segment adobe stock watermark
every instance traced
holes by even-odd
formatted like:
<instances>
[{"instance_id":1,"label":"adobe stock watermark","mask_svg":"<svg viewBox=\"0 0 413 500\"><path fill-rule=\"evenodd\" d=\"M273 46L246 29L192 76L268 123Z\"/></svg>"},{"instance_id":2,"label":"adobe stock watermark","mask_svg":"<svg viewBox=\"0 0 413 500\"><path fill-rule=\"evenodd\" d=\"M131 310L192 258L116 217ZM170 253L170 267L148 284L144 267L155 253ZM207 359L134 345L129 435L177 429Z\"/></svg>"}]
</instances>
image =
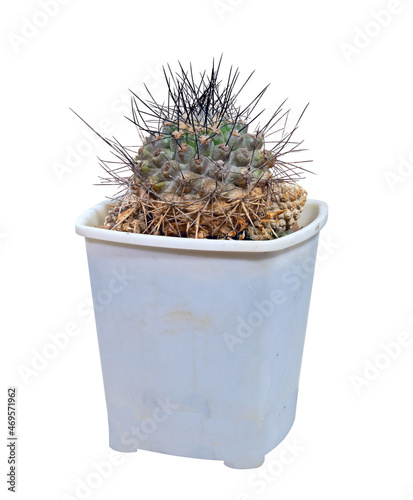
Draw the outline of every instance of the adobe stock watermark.
<instances>
[{"instance_id":1,"label":"adobe stock watermark","mask_svg":"<svg viewBox=\"0 0 413 500\"><path fill-rule=\"evenodd\" d=\"M375 381L379 379L384 371L391 367L407 348L413 346L413 335L410 331L403 330L397 334L393 340L380 343L380 351L371 359L364 358L363 363L363 368L361 368L359 374L351 374L350 381L356 393L360 395L364 389L369 388ZM409 327L413 327L413 313L408 320Z\"/></svg>"},{"instance_id":2,"label":"adobe stock watermark","mask_svg":"<svg viewBox=\"0 0 413 500\"><path fill-rule=\"evenodd\" d=\"M322 233L320 237L317 252L316 263L322 263L326 262L331 259L331 257L341 248L342 244L336 237L331 235L327 233Z\"/></svg>"},{"instance_id":3,"label":"adobe stock watermark","mask_svg":"<svg viewBox=\"0 0 413 500\"><path fill-rule=\"evenodd\" d=\"M28 362L17 365L17 371L22 381L26 386L41 373L45 371L56 358L72 344L74 338L79 336L84 331L84 327L79 320L72 319L64 324L58 331L48 333L46 342L39 349L31 349L30 357ZM76 306L76 312L79 317L83 319L84 324L89 324L93 322L93 310L100 311L110 304L114 296L120 294L134 277L125 273L124 269L112 271L112 276L108 282L106 287L101 289L97 294L93 309L91 297Z\"/></svg>"},{"instance_id":4,"label":"adobe stock watermark","mask_svg":"<svg viewBox=\"0 0 413 500\"><path fill-rule=\"evenodd\" d=\"M235 350L237 345L243 344L245 340L251 337L257 329L261 327L267 319L274 315L277 307L285 302L286 298L285 294L280 289L274 289L270 294L268 298L260 301L256 300L253 303L255 309L250 312L247 317L244 318L240 316L237 317L237 325L234 333L224 332L223 337L228 349L232 354Z\"/></svg>"},{"instance_id":5,"label":"adobe stock watermark","mask_svg":"<svg viewBox=\"0 0 413 500\"><path fill-rule=\"evenodd\" d=\"M32 379L36 377L47 368L52 360L56 359L61 352L67 348L70 343L72 338L76 337L83 331L76 321L67 321L61 330L54 332L48 333L48 342L44 343L42 347L38 349L32 349L30 360L25 364L18 364L17 369L18 373L23 383L27 386Z\"/></svg>"},{"instance_id":6,"label":"adobe stock watermark","mask_svg":"<svg viewBox=\"0 0 413 500\"><path fill-rule=\"evenodd\" d=\"M388 187L391 192L396 192L399 186L405 183L409 179L413 176L413 151L411 151L406 159L406 156L400 155L397 158L397 165L395 169L391 170L386 170L383 174L385 180Z\"/></svg>"},{"instance_id":7,"label":"adobe stock watermark","mask_svg":"<svg viewBox=\"0 0 413 500\"><path fill-rule=\"evenodd\" d=\"M60 500L86 500L92 496L96 490L100 488L107 479L111 477L115 470L117 468L124 463L125 459L124 455L113 450L106 459L101 461L94 461L91 463L90 470L82 477L78 477L75 479L75 483L72 494L64 493L60 495Z\"/></svg>"},{"instance_id":8,"label":"adobe stock watermark","mask_svg":"<svg viewBox=\"0 0 413 500\"><path fill-rule=\"evenodd\" d=\"M250 475L247 480L248 487L252 490L251 494L247 491L239 493L234 500L250 500L258 495L263 494L267 488L285 473L288 468L292 466L307 449L306 447L298 443L296 437L284 442L274 451L275 457L273 458L268 457L264 464Z\"/></svg>"},{"instance_id":9,"label":"adobe stock watermark","mask_svg":"<svg viewBox=\"0 0 413 500\"><path fill-rule=\"evenodd\" d=\"M82 126L82 138L72 145L66 145L63 159L52 161L51 168L57 181L61 183L71 174L77 171L84 161L93 154L99 144L103 143L102 139L83 123ZM146 73L142 80L142 83L131 86L130 89L143 100L148 95L145 86L152 92L164 81L164 73L161 65L154 67L147 66L145 69ZM118 118L123 117L129 113L132 94L129 92L123 92L111 102L109 107L111 116L114 115ZM92 123L92 127L103 137L111 136L114 133L116 120L107 116L100 119L95 127Z\"/></svg>"},{"instance_id":10,"label":"adobe stock watermark","mask_svg":"<svg viewBox=\"0 0 413 500\"><path fill-rule=\"evenodd\" d=\"M173 404L170 401L168 396L164 401L157 399L157 405L153 410L151 416L147 417L140 421L121 436L121 444L125 447L125 451L135 451L139 449L140 443L146 440L158 430L160 424L166 421L171 414L173 410L179 409L179 405Z\"/></svg>"},{"instance_id":11,"label":"adobe stock watermark","mask_svg":"<svg viewBox=\"0 0 413 500\"><path fill-rule=\"evenodd\" d=\"M225 332L222 337L231 353L235 351L237 346L241 345L248 339L253 336L258 329L263 326L264 322L276 314L277 308L283 304L287 298L286 292L289 293L297 291L301 286L303 282L313 275L315 263L324 263L330 259L342 245L330 235L320 238L318 247L317 256L315 260L309 257L303 260L289 271L284 272L282 279L283 284L288 285L282 290L277 288L272 290L267 298L256 300L252 302L254 308L249 314L244 317L238 316L236 319L236 325L233 332Z\"/></svg>"},{"instance_id":12,"label":"adobe stock watermark","mask_svg":"<svg viewBox=\"0 0 413 500\"><path fill-rule=\"evenodd\" d=\"M17 53L39 34L50 22L54 18L58 15L61 10L62 6L69 4L72 0L40 0L38 3L38 9L30 16L21 18L21 25L18 32L8 32L7 37L14 51Z\"/></svg>"},{"instance_id":13,"label":"adobe stock watermark","mask_svg":"<svg viewBox=\"0 0 413 500\"><path fill-rule=\"evenodd\" d=\"M83 138L78 141L74 146L68 145L66 147L65 157L63 161L53 161L51 165L53 171L58 181L62 182L67 175L73 173L82 163L84 159L91 155L102 141L102 139L90 129L85 126L82 129ZM110 135L115 131L114 123L108 118L102 118L95 129L103 137Z\"/></svg>"},{"instance_id":14,"label":"adobe stock watermark","mask_svg":"<svg viewBox=\"0 0 413 500\"><path fill-rule=\"evenodd\" d=\"M245 2L245 0L214 0L213 2L213 6L216 13L221 21L225 19L225 18L228 13L232 13L236 8Z\"/></svg>"},{"instance_id":15,"label":"adobe stock watermark","mask_svg":"<svg viewBox=\"0 0 413 500\"><path fill-rule=\"evenodd\" d=\"M347 42L341 42L339 46L343 55L348 63L351 63L354 57L360 54L364 49L370 45L373 39L378 37L392 22L395 16L399 14L403 11L403 6L400 0L390 0L385 7L379 10L370 11L370 18L361 26L359 25L355 27L351 43Z\"/></svg>"}]
</instances>

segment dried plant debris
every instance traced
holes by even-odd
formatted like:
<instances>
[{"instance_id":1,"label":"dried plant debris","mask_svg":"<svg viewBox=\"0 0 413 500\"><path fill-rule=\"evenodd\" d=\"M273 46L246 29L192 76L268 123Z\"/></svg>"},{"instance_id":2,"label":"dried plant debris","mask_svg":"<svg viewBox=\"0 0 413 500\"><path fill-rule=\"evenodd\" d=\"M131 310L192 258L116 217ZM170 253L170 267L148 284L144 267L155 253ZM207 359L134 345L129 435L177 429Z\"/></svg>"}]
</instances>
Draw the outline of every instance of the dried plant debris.
<instances>
[{"instance_id":1,"label":"dried plant debris","mask_svg":"<svg viewBox=\"0 0 413 500\"><path fill-rule=\"evenodd\" d=\"M267 201L267 196L263 196L263 190L257 186L250 192L248 199L238 196L226 201L214 199L201 200L175 200L171 198L169 202L152 198L142 189L135 193L123 197L121 201L111 206L103 227L107 229L137 233L198 238L207 238L213 236L217 238L236 239L265 240L279 237L299 229L297 221L306 200L306 192L300 187L296 185L281 184L274 186L275 191L272 195L273 199L269 208Z\"/></svg>"},{"instance_id":2,"label":"dried plant debris","mask_svg":"<svg viewBox=\"0 0 413 500\"><path fill-rule=\"evenodd\" d=\"M103 225L107 230L176 237L263 240L277 238L299 229L298 219L306 201L307 193L297 183L307 171L303 166L304 161L291 161L291 156L302 151L300 142L293 141L292 137L299 124L302 114L293 128L287 132L288 111L283 111L284 100L262 127L258 124L252 132L251 125L264 111L256 112L256 108L268 85L247 106L241 107L237 102L240 93L253 74L236 90L240 70L231 68L226 78L219 80L222 56L217 65L213 62L209 75L205 71L195 80L191 64L187 71L179 64L180 72L173 72L169 66L164 72L168 92L166 103L158 104L148 90L149 98L146 102L132 92L132 117L128 119L137 127L142 145L137 149L123 146L115 139L102 138L112 149L113 161L99 161L108 176L101 178L103 184L118 186L120 191L116 194Z\"/></svg>"}]
</instances>

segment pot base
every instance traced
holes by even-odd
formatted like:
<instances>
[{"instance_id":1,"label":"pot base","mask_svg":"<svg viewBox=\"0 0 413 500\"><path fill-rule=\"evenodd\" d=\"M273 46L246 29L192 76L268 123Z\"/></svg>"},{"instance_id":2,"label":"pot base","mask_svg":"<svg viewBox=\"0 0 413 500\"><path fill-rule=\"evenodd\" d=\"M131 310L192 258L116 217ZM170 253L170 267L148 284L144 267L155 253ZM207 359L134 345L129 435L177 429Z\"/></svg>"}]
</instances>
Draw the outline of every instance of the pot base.
<instances>
[{"instance_id":1,"label":"pot base","mask_svg":"<svg viewBox=\"0 0 413 500\"><path fill-rule=\"evenodd\" d=\"M285 398L275 401L264 415L247 418L223 418L217 415L206 415L207 402L200 404L201 398L192 397L193 401L197 400L198 412L193 408L186 411L179 409L170 409L162 415L159 410L160 406L155 405L148 414L152 416L140 420L130 418L139 412L139 408L127 408L109 404L109 446L114 450L120 452L136 452L140 450L150 451L183 457L216 460L222 460L226 466L236 469L256 468L262 466L266 454L272 450L286 437L292 426L295 418L297 397L298 391L296 390Z\"/></svg>"}]
</instances>

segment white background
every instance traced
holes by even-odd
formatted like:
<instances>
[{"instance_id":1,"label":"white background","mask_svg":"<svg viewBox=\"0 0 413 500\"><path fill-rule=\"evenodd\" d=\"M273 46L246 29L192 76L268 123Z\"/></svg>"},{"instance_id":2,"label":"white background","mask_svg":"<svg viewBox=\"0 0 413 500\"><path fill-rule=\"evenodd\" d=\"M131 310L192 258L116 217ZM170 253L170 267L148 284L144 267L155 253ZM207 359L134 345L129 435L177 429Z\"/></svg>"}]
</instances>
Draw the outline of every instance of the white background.
<instances>
[{"instance_id":1,"label":"white background","mask_svg":"<svg viewBox=\"0 0 413 500\"><path fill-rule=\"evenodd\" d=\"M149 2L81 0L50 1L24 0L1 3L1 141L2 145L0 235L1 287L1 452L1 491L12 497L6 488L6 387L18 385L18 497L24 499L112 498L145 499L165 498L235 500L278 498L284 500L306 497L343 499L408 500L413 498L413 335L411 205L413 178L413 141L412 2L376 0L263 2L248 0ZM199 72L224 51L224 70L234 63L245 77L255 68L245 99L272 83L262 104L270 111L286 98L296 114L310 101L298 133L308 148L315 174L302 182L311 197L329 202L329 220L322 232L304 354L296 422L284 442L267 455L265 464L258 470L231 470L220 462L182 458L141 451L134 454L117 454L108 448L106 412L95 328L90 315L90 289L84 241L74 233L74 221L85 209L113 193L103 186L95 186L101 173L96 156L109 157L106 145L88 137L85 125L68 110L70 106L95 127L105 126L124 143L136 144L135 129L122 116L128 113L128 88L142 94L143 80L161 100L166 90L159 73L162 64L192 63ZM51 337L71 328L76 332L57 353L50 351ZM112 460L114 466L104 474L96 472L96 465ZM292 460L284 461L286 443L297 450ZM53 353L53 359L38 360L42 352ZM385 352L392 345L393 359Z\"/></svg>"}]
</instances>

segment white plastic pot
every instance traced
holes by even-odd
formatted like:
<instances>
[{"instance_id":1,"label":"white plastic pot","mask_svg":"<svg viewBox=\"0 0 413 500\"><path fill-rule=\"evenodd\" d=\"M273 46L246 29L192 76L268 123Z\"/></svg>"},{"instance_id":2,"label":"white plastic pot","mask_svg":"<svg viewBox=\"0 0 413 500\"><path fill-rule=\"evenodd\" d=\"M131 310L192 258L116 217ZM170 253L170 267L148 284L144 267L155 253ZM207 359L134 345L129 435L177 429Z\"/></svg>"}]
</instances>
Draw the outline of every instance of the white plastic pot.
<instances>
[{"instance_id":1,"label":"white plastic pot","mask_svg":"<svg viewBox=\"0 0 413 500\"><path fill-rule=\"evenodd\" d=\"M299 221L304 229L277 240L263 241L204 240L135 234L99 229L107 212L107 202L103 202L88 210L76 221L76 233L85 236L109 422L110 448L124 452L142 449L188 457L224 460L226 465L236 468L258 467L263 463L265 455L282 441L292 426L295 415L300 371L319 234L327 219L327 204L309 199Z\"/></svg>"}]
</instances>

